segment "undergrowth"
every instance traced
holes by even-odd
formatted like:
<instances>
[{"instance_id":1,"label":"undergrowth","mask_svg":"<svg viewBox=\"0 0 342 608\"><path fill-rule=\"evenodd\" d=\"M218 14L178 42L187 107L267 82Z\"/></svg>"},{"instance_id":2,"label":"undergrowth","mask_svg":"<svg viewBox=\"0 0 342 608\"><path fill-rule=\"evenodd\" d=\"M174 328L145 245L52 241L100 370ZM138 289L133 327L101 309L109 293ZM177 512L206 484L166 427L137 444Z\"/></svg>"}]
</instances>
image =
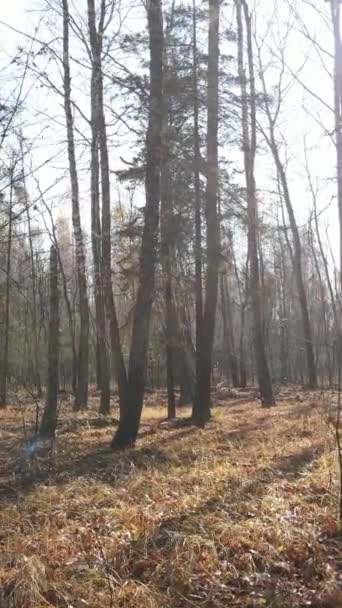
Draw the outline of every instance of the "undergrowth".
<instances>
[{"instance_id":1,"label":"undergrowth","mask_svg":"<svg viewBox=\"0 0 342 608\"><path fill-rule=\"evenodd\" d=\"M108 450L113 427L74 426L67 432L59 432L54 446L42 446L34 454L25 452L19 414L14 406L1 413L0 472L0 562L0 608L42 608L47 606L82 608L224 608L228 606L269 607L342 606L338 592L342 577L342 547L336 517L336 482L334 444L321 411L309 394L304 400L282 403L270 411L261 410L255 402L238 404L226 403L215 409L211 422L204 431L191 428L161 428L156 425L166 410L157 407L146 409L142 434L137 447L122 454Z\"/></svg>"}]
</instances>

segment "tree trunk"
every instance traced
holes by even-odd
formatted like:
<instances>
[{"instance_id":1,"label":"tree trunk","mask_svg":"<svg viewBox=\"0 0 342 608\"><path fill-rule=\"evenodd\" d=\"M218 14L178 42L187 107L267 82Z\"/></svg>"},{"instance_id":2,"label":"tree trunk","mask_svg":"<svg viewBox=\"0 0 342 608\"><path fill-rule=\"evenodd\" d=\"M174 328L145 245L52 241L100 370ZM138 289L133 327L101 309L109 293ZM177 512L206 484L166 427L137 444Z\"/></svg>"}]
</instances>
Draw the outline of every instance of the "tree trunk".
<instances>
[{"instance_id":1,"label":"tree trunk","mask_svg":"<svg viewBox=\"0 0 342 608\"><path fill-rule=\"evenodd\" d=\"M314 261L314 266L318 280L320 292L321 310L321 316L324 333L324 340L318 340L318 345L321 346L323 342L324 348L322 354L323 356L326 349L328 373L328 383L331 387L332 381L332 369L330 357L330 349L327 348L328 344L329 327L327 303L327 296L319 262L315 248L311 219L310 219L308 232L309 244L311 249L312 257ZM318 368L321 373L321 380L324 376L324 368L323 361L319 361L319 349L317 354L318 362ZM317 328L318 337L319 339L319 328Z\"/></svg>"},{"instance_id":2,"label":"tree trunk","mask_svg":"<svg viewBox=\"0 0 342 608\"><path fill-rule=\"evenodd\" d=\"M66 120L68 155L71 186L72 208L72 218L76 249L76 263L78 279L80 322L80 331L79 340L77 386L75 400L75 409L79 410L87 407L88 395L88 371L89 349L89 312L87 288L87 281L85 263L85 255L83 237L80 218L79 195L79 188L77 170L74 141L73 120L71 102L71 82L69 56L69 15L68 0L63 0L63 59L64 81L64 108Z\"/></svg>"},{"instance_id":3,"label":"tree trunk","mask_svg":"<svg viewBox=\"0 0 342 608\"><path fill-rule=\"evenodd\" d=\"M197 378L194 404L192 416L194 424L203 427L210 418L210 403L212 360L212 354L214 339L218 286L218 270L220 251L220 242L218 208L218 78L219 56L219 15L220 9L219 0L209 0L209 23L208 56L207 131L207 178L206 201L207 249L206 293L199 358L200 374Z\"/></svg>"},{"instance_id":4,"label":"tree trunk","mask_svg":"<svg viewBox=\"0 0 342 608\"><path fill-rule=\"evenodd\" d=\"M198 82L198 63L197 40L197 25L196 0L193 0L193 84L194 116L194 204L195 226L195 242L194 246L195 262L195 290L196 312L196 354L195 358L196 370L196 386L200 387L201 367L202 340L203 322L203 292L202 269L202 230L201 207L200 178L200 145L199 122Z\"/></svg>"},{"instance_id":5,"label":"tree trunk","mask_svg":"<svg viewBox=\"0 0 342 608\"><path fill-rule=\"evenodd\" d=\"M120 417L125 409L127 394L127 377L122 349L118 322L112 287L111 264L111 210L110 187L110 177L106 125L104 109L102 65L102 46L105 29L106 1L101 0L98 32L96 31L95 16L95 7L94 0L88 0L88 13L90 20L92 41L93 65L96 83L96 98L98 118L98 131L101 167L102 203L102 249L101 253L102 275L102 283L106 313L109 321L109 328L111 348L119 392Z\"/></svg>"},{"instance_id":6,"label":"tree trunk","mask_svg":"<svg viewBox=\"0 0 342 608\"><path fill-rule=\"evenodd\" d=\"M309 387L313 389L317 387L317 376L313 345L311 324L309 315L306 292L304 282L302 268L302 251L300 239L288 187L286 175L282 162L281 162L272 127L271 128L270 139L272 152L279 175L280 181L289 218L293 241L293 265L297 286L298 294L302 317L302 322L307 364L309 383Z\"/></svg>"},{"instance_id":7,"label":"tree trunk","mask_svg":"<svg viewBox=\"0 0 342 608\"><path fill-rule=\"evenodd\" d=\"M101 167L102 197L102 253L103 283L106 309L109 323L112 357L114 362L115 374L118 383L120 410L120 415L125 407L127 396L127 377L121 342L119 327L113 293L112 287L111 266L111 211L110 194L109 163L105 120L103 108L103 96L101 91L101 118L100 141Z\"/></svg>"},{"instance_id":8,"label":"tree trunk","mask_svg":"<svg viewBox=\"0 0 342 608\"><path fill-rule=\"evenodd\" d=\"M74 319L73 310L68 291L67 278L64 270L62 257L60 251L56 229L51 209L44 199L43 194L39 191L40 195L45 209L50 217L51 223L51 234L45 222L44 223L51 240L56 249L61 276L64 300L67 312L70 337L72 353L72 391L74 395L76 395L77 383L77 371L78 367Z\"/></svg>"},{"instance_id":9,"label":"tree trunk","mask_svg":"<svg viewBox=\"0 0 342 608\"><path fill-rule=\"evenodd\" d=\"M335 0L331 0L331 17L333 26L334 40L334 101L335 123L336 162L337 172L337 197L339 218L340 230L340 282L342 282L342 50L340 24L340 3Z\"/></svg>"},{"instance_id":10,"label":"tree trunk","mask_svg":"<svg viewBox=\"0 0 342 608\"><path fill-rule=\"evenodd\" d=\"M11 170L10 177L10 188L9 211L8 227L7 250L6 275L5 309L4 330L4 347L0 383L0 407L6 407L7 403L7 391L8 369L9 340L10 322L10 293L11 271L12 236L13 230L13 219L12 215L13 209L13 180L14 182L13 170Z\"/></svg>"},{"instance_id":11,"label":"tree trunk","mask_svg":"<svg viewBox=\"0 0 342 608\"><path fill-rule=\"evenodd\" d=\"M77 385L77 373L78 365L74 322L72 308L68 292L67 281L64 270L61 256L59 251L57 239L55 237L54 241L57 252L59 267L61 274L62 283L64 300L67 311L69 331L70 335L71 346L72 354L71 386L73 395L76 395Z\"/></svg>"},{"instance_id":12,"label":"tree trunk","mask_svg":"<svg viewBox=\"0 0 342 608\"><path fill-rule=\"evenodd\" d=\"M168 161L164 153L163 164L161 174L161 216L160 220L161 226L161 262L163 274L163 284L165 308L165 344L168 400L168 419L175 418L176 412L174 377L175 351L175 326L173 296L172 277L172 272L171 268L172 262L172 237L171 233L172 227L172 196L170 196L171 182Z\"/></svg>"},{"instance_id":13,"label":"tree trunk","mask_svg":"<svg viewBox=\"0 0 342 608\"><path fill-rule=\"evenodd\" d=\"M289 364L288 360L289 356L289 349L287 325L286 288L287 290L285 262L286 257L282 239L280 232L280 227L278 226L279 237L280 255L279 284L280 282L279 291L279 306L280 328L280 382L285 385L289 379Z\"/></svg>"},{"instance_id":14,"label":"tree trunk","mask_svg":"<svg viewBox=\"0 0 342 608\"><path fill-rule=\"evenodd\" d=\"M163 56L163 76L162 137L161 194L160 224L161 242L161 259L165 312L165 344L168 406L168 419L173 419L176 414L175 388L174 384L175 358L175 321L173 296L172 265L174 245L173 224L173 207L172 178L170 168L170 113L169 68L168 47L169 37L173 27L174 9L175 0L172 2L170 21L165 33Z\"/></svg>"},{"instance_id":15,"label":"tree trunk","mask_svg":"<svg viewBox=\"0 0 342 608\"><path fill-rule=\"evenodd\" d=\"M181 346L178 350L179 361L179 368L178 372L180 389L180 393L178 401L178 406L181 407L189 404L193 401L194 393L194 386L193 371L191 366L189 363L189 354L185 351L185 347Z\"/></svg>"},{"instance_id":16,"label":"tree trunk","mask_svg":"<svg viewBox=\"0 0 342 608\"><path fill-rule=\"evenodd\" d=\"M58 399L59 377L59 301L58 278L58 259L56 247L51 246L50 253L50 295L49 318L48 349L48 368L47 391L47 400L42 419L39 433L41 437L54 437L57 424L57 411Z\"/></svg>"},{"instance_id":17,"label":"tree trunk","mask_svg":"<svg viewBox=\"0 0 342 608\"><path fill-rule=\"evenodd\" d=\"M303 276L302 265L302 248L291 199L284 165L280 159L279 150L275 134L275 125L277 114L272 118L270 107L269 97L267 90L266 83L259 49L259 59L260 75L263 88L265 109L269 125L269 134L264 135L272 153L280 185L284 199L289 219L293 243L293 251L290 246L291 255L296 282L302 318L302 323L308 371L309 387L313 389L317 387L317 376L316 365L314 355L311 324L309 316L306 293Z\"/></svg>"},{"instance_id":18,"label":"tree trunk","mask_svg":"<svg viewBox=\"0 0 342 608\"><path fill-rule=\"evenodd\" d=\"M330 276L328 264L327 257L324 250L319 226L317 209L315 197L314 198L314 213L315 229L318 243L321 257L323 262L326 281L328 288L332 307L334 319L336 329L337 331L339 326L337 310L336 301L334 292Z\"/></svg>"},{"instance_id":19,"label":"tree trunk","mask_svg":"<svg viewBox=\"0 0 342 608\"><path fill-rule=\"evenodd\" d=\"M185 313L180 310L174 310L175 318L175 325L176 345L175 349L176 361L177 377L180 387L180 394L178 402L178 406L183 406L192 403L194 398L195 362L196 355L191 336L191 329ZM176 296L175 301L179 300Z\"/></svg>"},{"instance_id":20,"label":"tree trunk","mask_svg":"<svg viewBox=\"0 0 342 608\"><path fill-rule=\"evenodd\" d=\"M248 245L250 264L250 281L249 285L252 303L253 319L253 333L258 381L262 406L269 407L275 404L270 373L267 361L265 349L261 303L258 249L258 234L256 190L254 171L256 148L256 99L251 28L251 20L245 0L236 0L237 14L238 44L238 64L241 93L243 142L247 196L248 216ZM244 39L242 19L242 6L244 11L247 34L247 48L250 88L249 94L247 93L246 76L244 66ZM249 99L250 109L248 106Z\"/></svg>"},{"instance_id":21,"label":"tree trunk","mask_svg":"<svg viewBox=\"0 0 342 608\"><path fill-rule=\"evenodd\" d=\"M92 133L91 150L91 228L94 269L94 288L95 310L96 340L96 359L97 379L101 395L99 411L102 414L108 414L110 410L110 372L106 340L106 329L101 260L101 229L99 195L99 146L102 110L101 105L102 98L101 91L102 87L101 60L101 40L96 28L95 6L93 0L88 0L88 20L92 59L91 94L91 129Z\"/></svg>"},{"instance_id":22,"label":"tree trunk","mask_svg":"<svg viewBox=\"0 0 342 608\"><path fill-rule=\"evenodd\" d=\"M241 282L234 251L233 242L231 238L230 243L230 247L231 255L234 267L234 271L238 288L240 308L240 328L239 351L239 381L241 389L247 387L247 369L246 364L245 341L245 330L246 310L248 299L248 275L249 253L247 253L244 289L242 289Z\"/></svg>"},{"instance_id":23,"label":"tree trunk","mask_svg":"<svg viewBox=\"0 0 342 608\"><path fill-rule=\"evenodd\" d=\"M28 198L27 194L25 174L24 159L23 137L20 134L20 151L21 157L23 186L24 202L26 209L26 214L28 229L28 236L30 252L31 272L32 302L32 330L33 352L33 382L36 388L38 398L42 398L42 391L40 373L40 347L38 338L37 315L37 299L36 278L35 257L33 243L31 224L31 217Z\"/></svg>"},{"instance_id":24,"label":"tree trunk","mask_svg":"<svg viewBox=\"0 0 342 608\"><path fill-rule=\"evenodd\" d=\"M244 302L241 311L241 328L239 350L239 364L240 386L241 388L245 388L247 385L247 379L248 381L247 374L246 358L245 345L245 327L246 309L246 305Z\"/></svg>"},{"instance_id":25,"label":"tree trunk","mask_svg":"<svg viewBox=\"0 0 342 608\"><path fill-rule=\"evenodd\" d=\"M134 313L132 339L130 352L128 382L128 394L124 409L120 416L120 423L112 444L113 448L121 448L134 445L138 432L142 409L145 384L150 320L154 288L157 250L160 192L161 132L162 124L163 58L163 24L161 0L150 0L147 6L150 48L150 86L149 119L146 141L146 159L145 182L146 199L145 218L140 257L139 283Z\"/></svg>"},{"instance_id":26,"label":"tree trunk","mask_svg":"<svg viewBox=\"0 0 342 608\"><path fill-rule=\"evenodd\" d=\"M227 356L227 361L229 369L228 378L230 374L233 387L238 388L240 385L238 368L238 364L235 352L235 345L233 329L233 322L230 296L227 283L227 278L225 274L221 273L220 281L221 301L221 308L223 325L224 351Z\"/></svg>"}]
</instances>

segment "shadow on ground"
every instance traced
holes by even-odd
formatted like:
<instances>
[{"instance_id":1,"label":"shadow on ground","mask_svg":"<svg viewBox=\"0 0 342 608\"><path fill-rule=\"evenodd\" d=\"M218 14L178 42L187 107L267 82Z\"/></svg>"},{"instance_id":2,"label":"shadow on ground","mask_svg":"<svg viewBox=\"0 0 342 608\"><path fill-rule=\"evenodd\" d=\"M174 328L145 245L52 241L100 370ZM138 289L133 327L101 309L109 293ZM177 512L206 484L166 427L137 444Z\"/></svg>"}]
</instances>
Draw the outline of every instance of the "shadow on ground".
<instances>
[{"instance_id":1,"label":"shadow on ground","mask_svg":"<svg viewBox=\"0 0 342 608\"><path fill-rule=\"evenodd\" d=\"M0 502L13 501L20 495L26 494L41 484L63 484L82 477L92 479L113 485L123 483L126 476L136 470L162 470L171 465L175 468L194 465L200 456L196 450L186 448L186 438L200 431L195 428L149 430L145 427L142 431L140 438L149 441L146 445L121 453L113 453L108 446L108 435L98 437L102 444L85 452L82 442L82 430L73 445L73 437L60 436L59 442L63 449L65 444L68 449L54 452L47 447L27 457L26 448L16 436L14 444L10 436L0 445ZM263 413L247 422L245 418L245 412L240 410L240 420L233 420L234 428L228 431L223 431L214 416L204 433L215 433L214 441L218 444L218 455L227 452L235 445L239 446L241 442L252 442L254 433L266 432L275 422ZM258 480L247 488L240 490L252 493L265 477L265 485L275 476L293 479L311 462L317 457L318 453L314 448L305 448L297 453L273 459L268 466L258 472ZM169 450L167 446L180 441L179 453L174 450ZM307 412L304 408L293 415L303 416ZM283 433L279 427L278 438Z\"/></svg>"}]
</instances>

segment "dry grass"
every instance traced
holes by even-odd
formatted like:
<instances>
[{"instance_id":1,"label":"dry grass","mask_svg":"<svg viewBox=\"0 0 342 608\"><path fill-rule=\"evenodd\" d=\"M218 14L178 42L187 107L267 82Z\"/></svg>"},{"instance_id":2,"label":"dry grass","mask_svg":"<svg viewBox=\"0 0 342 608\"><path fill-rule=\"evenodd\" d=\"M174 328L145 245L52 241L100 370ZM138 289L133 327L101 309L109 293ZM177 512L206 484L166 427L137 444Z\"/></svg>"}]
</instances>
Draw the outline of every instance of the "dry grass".
<instances>
[{"instance_id":1,"label":"dry grass","mask_svg":"<svg viewBox=\"0 0 342 608\"><path fill-rule=\"evenodd\" d=\"M255 402L236 405L232 402L214 410L214 417L206 430L186 429L158 429L154 427L166 410L147 407L138 447L123 454L112 453L107 449L113 428L72 427L72 432L60 432L53 450L43 445L33 459L23 447L20 413L13 407L0 414L0 497L2 502L0 516L0 608L42 608L48 606L82 608L220 608L232 606L281 608L312 606L340 607L338 592L342 578L342 548L335 516L336 508L335 459L331 437L318 406L312 407L313 395L306 395L304 402L288 401L269 411L261 410ZM25 416L29 417L30 409L27 405Z\"/></svg>"}]
</instances>

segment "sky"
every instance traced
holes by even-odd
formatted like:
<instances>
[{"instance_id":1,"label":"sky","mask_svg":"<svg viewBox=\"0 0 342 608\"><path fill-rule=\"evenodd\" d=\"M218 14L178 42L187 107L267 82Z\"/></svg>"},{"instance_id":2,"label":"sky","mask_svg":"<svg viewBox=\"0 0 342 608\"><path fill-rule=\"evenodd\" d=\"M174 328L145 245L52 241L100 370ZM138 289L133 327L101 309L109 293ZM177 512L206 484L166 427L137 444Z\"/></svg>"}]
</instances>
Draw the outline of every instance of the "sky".
<instances>
[{"instance_id":1,"label":"sky","mask_svg":"<svg viewBox=\"0 0 342 608\"><path fill-rule=\"evenodd\" d=\"M285 83L292 82L279 117L279 138L287 141L283 149L283 158L287 157L290 189L298 222L304 225L307 220L312 201L308 189L308 183L305 166L304 138L308 148L308 160L314 184L318 186L318 205L323 232L327 227L334 254L338 255L338 228L334 179L336 163L334 149L328 132L333 133L333 115L307 91L312 91L329 105L333 104L333 88L331 79L322 66L321 59L310 42L303 35L303 26L324 49L332 51L332 36L321 15L304 0L295 0L291 3L297 6L302 22L294 23L285 45L286 74L284 78ZM62 106L56 95L36 88L30 95L32 106L32 120L31 133L37 134L37 143L34 156L37 167L55 154L56 156L49 169L43 168L38 173L42 189L48 188L67 166L63 143L64 131ZM279 57L279 37L283 37L288 21L288 0L256 0L257 21L256 26L259 38L268 27L268 36L262 50L267 82L271 92L279 77L279 62L273 59ZM42 0L14 0L0 3L0 20L19 30L32 34L41 14L37 9L42 6ZM258 187L264 194L264 211L274 216L277 212L273 197L268 193L275 189L273 164L268 154L263 153L258 156L257 169ZM18 44L23 44L26 39L0 24L0 66L14 54ZM69 214L69 206L61 208L59 200L65 192L65 186L58 185L47 195L49 203L56 204L60 214ZM122 148L112 151L112 163L118 168L120 154L130 158L133 152L124 141ZM146 27L140 11L130 14L130 22L136 28ZM224 9L222 24L232 17L231 2ZM77 93L86 112L88 100L80 89ZM315 4L328 16L328 3L322 1ZM277 18L269 28L269 22L277 3L278 7ZM332 71L332 64L327 55L323 54L327 69ZM307 89L293 79L294 72ZM83 175L87 175L87 161L84 160ZM46 117L54 117L54 124ZM85 209L83 221L87 222ZM226 149L225 156L231 153ZM74 81L77 87L77 75Z\"/></svg>"},{"instance_id":2,"label":"sky","mask_svg":"<svg viewBox=\"0 0 342 608\"><path fill-rule=\"evenodd\" d=\"M54 156L53 162L49 163L49 170L45 166L37 173L43 191L67 172L68 165L65 144L65 129L63 103L62 98L45 88L37 86L31 87L34 75L27 81L30 88L27 103L25 134L31 139L37 138L37 144L34 148L34 163L38 167ZM56 28L54 22L56 18L53 11L42 10L46 0L13 0L13 2L0 3L0 26L0 68L14 56L19 45L30 46L30 40L25 36L10 29L6 24L25 34L36 36L40 40L49 42L61 34L61 22ZM89 82L84 83L84 75L75 62L71 62L72 94L85 115L90 116ZM113 170L124 167L119 157L131 158L136 151L131 149L129 140L123 137L121 141L114 137L111 153ZM142 5L130 11L123 9L122 14L129 24L129 28L138 31L146 27L145 11ZM79 178L81 183L85 174L87 182L85 188L88 195L88 170L89 160L82 150L82 141L79 150ZM71 56L79 60L86 61L83 45L76 41L70 32ZM82 8L86 6L86 0L69 0L69 7L73 14L87 14ZM51 62L48 69L49 75L57 87L61 87L61 73ZM81 118L76 124L81 135L75 134L75 140L80 140L82 133L86 133L88 127ZM49 195L50 200L55 195L56 201L66 188L56 186ZM48 21L48 28L40 22L42 18ZM111 128L109 123L107 130L111 134ZM40 45L36 45L35 52L39 49ZM4 77L8 79L8 71ZM35 32L39 23L38 33ZM40 69L44 63L39 63ZM35 183L30 184L34 189ZM118 143L121 147L119 151Z\"/></svg>"},{"instance_id":3,"label":"sky","mask_svg":"<svg viewBox=\"0 0 342 608\"><path fill-rule=\"evenodd\" d=\"M14 0L11 2L1 2L0 7L0 20L13 26L18 29L28 33L33 31L36 19L32 11L34 10L35 6L34 0ZM0 49L2 54L6 54L10 55L15 50L18 40L14 34L5 27L1 27Z\"/></svg>"}]
</instances>

